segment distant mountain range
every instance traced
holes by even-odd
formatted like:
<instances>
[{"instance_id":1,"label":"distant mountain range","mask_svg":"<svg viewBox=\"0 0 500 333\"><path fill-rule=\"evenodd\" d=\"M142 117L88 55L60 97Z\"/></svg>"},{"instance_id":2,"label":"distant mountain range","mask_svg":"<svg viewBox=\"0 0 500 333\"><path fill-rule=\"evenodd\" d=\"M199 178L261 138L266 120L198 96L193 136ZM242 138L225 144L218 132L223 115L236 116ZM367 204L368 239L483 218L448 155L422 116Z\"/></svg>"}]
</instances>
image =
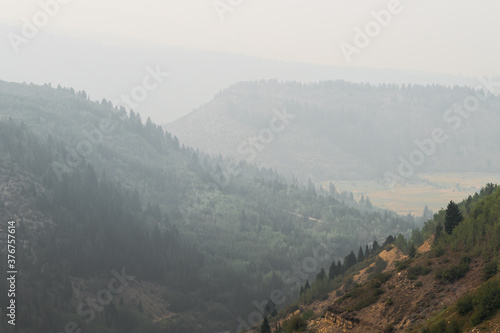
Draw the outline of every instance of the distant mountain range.
<instances>
[{"instance_id":1,"label":"distant mountain range","mask_svg":"<svg viewBox=\"0 0 500 333\"><path fill-rule=\"evenodd\" d=\"M54 34L47 30L23 46L18 54L14 52L7 38L0 39L0 47L5 51L0 53L0 70L3 80L41 84L50 83L85 91L94 100L106 99L114 101L124 94L130 94L134 87L141 84L147 72L146 68L159 66L162 71L169 72L170 76L158 87L149 93L146 99L134 107L134 111L140 113L145 118L150 117L157 123L161 124L173 121L206 103L216 94L235 82L266 79L291 80L305 82L317 82L323 80L342 79L355 82L388 83L412 83L425 84L432 83L448 85L459 84L474 84L474 80L466 77L442 74L396 70L334 67L300 63L290 63L235 54L167 46L159 46L138 40L99 35L88 37L69 30L66 35ZM17 32L20 28L0 24L0 34L4 36L11 32Z\"/></svg>"},{"instance_id":2,"label":"distant mountain range","mask_svg":"<svg viewBox=\"0 0 500 333\"><path fill-rule=\"evenodd\" d=\"M210 153L231 156L238 160L254 161L259 166L271 167L289 175L294 175L301 179L312 178L317 181L336 179L386 179L388 174L396 175L402 183L419 172L495 172L500 170L500 99L490 93L485 100L479 102L477 110L467 111L465 103L473 103L476 99L474 90L464 87L456 87L409 85L375 85L350 83L343 81L328 81L312 84L266 80L234 84L214 97L212 101L175 122L165 125L166 129L178 137L182 143Z\"/></svg>"}]
</instances>

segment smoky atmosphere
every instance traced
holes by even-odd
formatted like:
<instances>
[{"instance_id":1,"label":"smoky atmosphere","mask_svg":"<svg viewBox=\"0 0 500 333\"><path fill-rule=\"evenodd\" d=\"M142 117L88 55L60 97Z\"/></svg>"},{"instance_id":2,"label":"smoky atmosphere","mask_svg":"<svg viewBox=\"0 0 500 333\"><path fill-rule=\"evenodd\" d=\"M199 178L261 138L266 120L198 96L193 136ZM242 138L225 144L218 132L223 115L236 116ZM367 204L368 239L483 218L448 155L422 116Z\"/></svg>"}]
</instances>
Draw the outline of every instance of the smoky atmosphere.
<instances>
[{"instance_id":1,"label":"smoky atmosphere","mask_svg":"<svg viewBox=\"0 0 500 333\"><path fill-rule=\"evenodd\" d=\"M500 332L500 87L499 3L492 0L443 0L439 1L377 0L364 3L350 1L246 0L107 0L0 0L0 333L337 333L418 332L423 333Z\"/></svg>"}]
</instances>

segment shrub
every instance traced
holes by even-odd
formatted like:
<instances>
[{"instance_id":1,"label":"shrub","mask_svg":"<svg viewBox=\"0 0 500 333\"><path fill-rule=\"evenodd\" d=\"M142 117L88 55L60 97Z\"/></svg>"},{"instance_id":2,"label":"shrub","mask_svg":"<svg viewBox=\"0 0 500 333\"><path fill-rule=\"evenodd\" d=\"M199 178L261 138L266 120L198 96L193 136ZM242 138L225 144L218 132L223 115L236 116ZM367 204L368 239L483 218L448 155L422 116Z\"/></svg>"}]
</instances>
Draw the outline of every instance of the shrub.
<instances>
[{"instance_id":1,"label":"shrub","mask_svg":"<svg viewBox=\"0 0 500 333\"><path fill-rule=\"evenodd\" d=\"M301 329L306 327L307 325L304 319L300 315L296 315L283 323L283 327L287 332L291 332L298 331Z\"/></svg>"},{"instance_id":2,"label":"shrub","mask_svg":"<svg viewBox=\"0 0 500 333\"><path fill-rule=\"evenodd\" d=\"M460 264L469 265L472 261L472 259L468 256L462 256L460 262Z\"/></svg>"},{"instance_id":3,"label":"shrub","mask_svg":"<svg viewBox=\"0 0 500 333\"><path fill-rule=\"evenodd\" d=\"M484 284L477 293L475 298L475 302L477 306L474 311L472 318L472 324L476 325L489 318L500 306L500 283L497 281L491 281Z\"/></svg>"},{"instance_id":4,"label":"shrub","mask_svg":"<svg viewBox=\"0 0 500 333\"><path fill-rule=\"evenodd\" d=\"M389 297L386 301L386 305L390 306L394 304L394 300L393 302L392 298Z\"/></svg>"},{"instance_id":5,"label":"shrub","mask_svg":"<svg viewBox=\"0 0 500 333\"><path fill-rule=\"evenodd\" d=\"M498 270L498 266L496 261L491 261L484 266L483 271L483 276L484 280L487 280L497 274Z\"/></svg>"},{"instance_id":6,"label":"shrub","mask_svg":"<svg viewBox=\"0 0 500 333\"><path fill-rule=\"evenodd\" d=\"M424 276L431 272L433 270L429 267L421 266L417 266L413 267L410 267L408 270L408 278L411 280L416 280L418 276Z\"/></svg>"},{"instance_id":7,"label":"shrub","mask_svg":"<svg viewBox=\"0 0 500 333\"><path fill-rule=\"evenodd\" d=\"M441 280L442 283L452 283L456 281L465 276L468 271L469 271L469 267L468 264L461 264L459 265L453 266L448 269L444 270L440 270L436 271L435 276L436 278Z\"/></svg>"},{"instance_id":8,"label":"shrub","mask_svg":"<svg viewBox=\"0 0 500 333\"><path fill-rule=\"evenodd\" d=\"M473 304L474 297L470 295L466 295L457 301L456 305L458 313L462 316L466 315L474 309L474 302Z\"/></svg>"},{"instance_id":9,"label":"shrub","mask_svg":"<svg viewBox=\"0 0 500 333\"><path fill-rule=\"evenodd\" d=\"M444 248L440 245L438 245L431 250L431 254L432 256L437 258L442 256L445 252Z\"/></svg>"},{"instance_id":10,"label":"shrub","mask_svg":"<svg viewBox=\"0 0 500 333\"><path fill-rule=\"evenodd\" d=\"M302 315L302 319L303 317L304 321L307 321L314 317L314 311L310 310L305 311Z\"/></svg>"},{"instance_id":11,"label":"shrub","mask_svg":"<svg viewBox=\"0 0 500 333\"><path fill-rule=\"evenodd\" d=\"M398 272L399 272L408 268L409 266L413 261L412 259L409 259L401 262L397 261L395 264L395 266Z\"/></svg>"},{"instance_id":12,"label":"shrub","mask_svg":"<svg viewBox=\"0 0 500 333\"><path fill-rule=\"evenodd\" d=\"M418 288L419 288L423 286L423 282L419 280L418 282L417 280L414 286Z\"/></svg>"}]
</instances>

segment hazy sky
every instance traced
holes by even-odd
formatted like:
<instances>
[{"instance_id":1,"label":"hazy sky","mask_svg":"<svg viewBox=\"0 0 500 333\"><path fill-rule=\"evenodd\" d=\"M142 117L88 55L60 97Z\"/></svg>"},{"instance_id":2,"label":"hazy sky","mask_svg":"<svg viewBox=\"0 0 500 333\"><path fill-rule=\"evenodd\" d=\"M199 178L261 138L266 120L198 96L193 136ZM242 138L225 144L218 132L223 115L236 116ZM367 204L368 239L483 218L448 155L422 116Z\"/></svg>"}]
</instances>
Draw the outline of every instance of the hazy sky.
<instances>
[{"instance_id":1,"label":"hazy sky","mask_svg":"<svg viewBox=\"0 0 500 333\"><path fill-rule=\"evenodd\" d=\"M164 44L233 52L273 59L346 66L421 70L473 76L491 74L500 75L500 45L498 41L500 4L499 0L435 0L401 1L402 12L392 15L389 25L374 32L369 45L359 49L348 64L339 46L343 41L354 46L355 27L362 29L374 19L370 13L388 8L391 1L306 0L144 0L140 1L120 0L58 0L68 4L61 4L58 12L43 29L51 32L63 31L93 38L108 38L112 36L123 36L157 42ZM23 16L31 20L41 10L40 3L49 3L57 0L36 0L30 1L0 0L0 22L13 26L15 32L21 33ZM214 3L231 10L223 13L223 22L214 7Z\"/></svg>"}]
</instances>

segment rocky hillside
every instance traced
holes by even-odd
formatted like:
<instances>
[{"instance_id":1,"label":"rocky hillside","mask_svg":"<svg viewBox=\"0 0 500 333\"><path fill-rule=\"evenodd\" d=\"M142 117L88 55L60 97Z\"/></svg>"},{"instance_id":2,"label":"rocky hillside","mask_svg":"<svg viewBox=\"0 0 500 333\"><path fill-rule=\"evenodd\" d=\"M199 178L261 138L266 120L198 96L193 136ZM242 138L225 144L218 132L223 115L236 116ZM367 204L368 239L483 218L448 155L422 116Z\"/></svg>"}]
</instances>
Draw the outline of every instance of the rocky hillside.
<instances>
[{"instance_id":1,"label":"rocky hillside","mask_svg":"<svg viewBox=\"0 0 500 333\"><path fill-rule=\"evenodd\" d=\"M323 333L352 332L500 332L500 275L497 270L500 259L500 187L486 187L480 194L466 200L459 205L466 218L449 234L441 232L442 225L447 219L445 211L441 212L423 228L422 233L432 235L415 251L400 250L401 243L386 244L383 250L359 263L342 275L330 280L330 291L313 299L303 298L283 311L274 319L270 319L272 332L289 332L302 331ZM314 288L321 285L316 280L311 287L314 295Z\"/></svg>"}]
</instances>

